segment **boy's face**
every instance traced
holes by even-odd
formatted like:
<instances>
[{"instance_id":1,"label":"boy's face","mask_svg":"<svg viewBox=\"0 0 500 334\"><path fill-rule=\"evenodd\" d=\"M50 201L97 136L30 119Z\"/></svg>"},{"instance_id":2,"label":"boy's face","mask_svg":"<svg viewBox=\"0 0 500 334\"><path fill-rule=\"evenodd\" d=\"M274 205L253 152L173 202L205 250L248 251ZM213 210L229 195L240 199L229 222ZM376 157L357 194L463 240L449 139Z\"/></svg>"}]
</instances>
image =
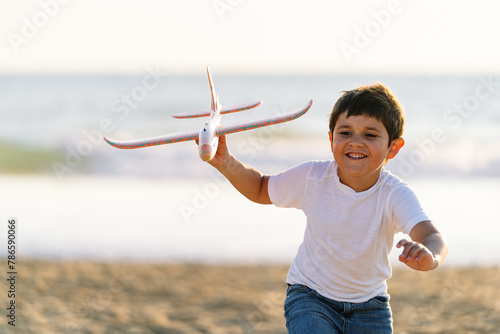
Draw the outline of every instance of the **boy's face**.
<instances>
[{"instance_id":1,"label":"boy's face","mask_svg":"<svg viewBox=\"0 0 500 334\"><path fill-rule=\"evenodd\" d=\"M366 190L375 184L378 179L381 170L389 158L390 159L394 158L404 144L403 138L396 139L389 145L389 135L383 123L375 118L362 115L346 117L347 112L343 112L339 117L336 123L333 133L330 133L330 141L334 158L338 165L338 174L341 182L358 192Z\"/></svg>"}]
</instances>

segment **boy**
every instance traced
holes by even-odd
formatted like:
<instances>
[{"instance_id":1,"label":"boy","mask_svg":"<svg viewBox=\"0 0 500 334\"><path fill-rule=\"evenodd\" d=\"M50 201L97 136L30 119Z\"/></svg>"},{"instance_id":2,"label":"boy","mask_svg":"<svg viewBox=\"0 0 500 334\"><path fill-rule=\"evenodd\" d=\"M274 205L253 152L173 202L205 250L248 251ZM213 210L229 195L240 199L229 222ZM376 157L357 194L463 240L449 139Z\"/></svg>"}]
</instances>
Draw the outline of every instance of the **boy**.
<instances>
[{"instance_id":1,"label":"boy","mask_svg":"<svg viewBox=\"0 0 500 334\"><path fill-rule=\"evenodd\" d=\"M277 175L268 176L242 163L229 153L225 137L220 137L218 152L209 163L221 172L241 194L257 203L302 209L308 218L303 241L286 277L288 286L284 308L288 333L392 333L392 319L386 281L392 275L388 255L392 248L395 234L400 231L409 234L411 240L402 239L396 246L404 249L398 259L413 269L425 271L437 268L447 254L447 246L444 238L423 211L417 199L408 186L383 168L387 161L395 157L404 144L402 137L404 123L403 108L392 93L381 83L344 92L334 106L330 117L329 136L334 160L306 162Z\"/></svg>"}]
</instances>

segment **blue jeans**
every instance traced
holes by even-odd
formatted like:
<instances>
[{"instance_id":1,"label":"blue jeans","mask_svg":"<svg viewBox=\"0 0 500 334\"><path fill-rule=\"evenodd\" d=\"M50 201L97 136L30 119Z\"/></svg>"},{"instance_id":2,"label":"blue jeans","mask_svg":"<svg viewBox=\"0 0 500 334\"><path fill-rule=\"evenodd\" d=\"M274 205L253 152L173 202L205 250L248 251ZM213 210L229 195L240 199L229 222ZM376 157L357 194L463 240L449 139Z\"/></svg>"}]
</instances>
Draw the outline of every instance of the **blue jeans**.
<instances>
[{"instance_id":1,"label":"blue jeans","mask_svg":"<svg viewBox=\"0 0 500 334\"><path fill-rule=\"evenodd\" d=\"M377 296L364 303L358 303L338 302L322 296L314 290L306 286L298 284L294 284L289 286L286 293L286 298L284 306L285 310L286 326L289 334L306 334L341 333L358 334L373 333L379 334L392 333L392 313L390 308L388 296Z\"/></svg>"}]
</instances>

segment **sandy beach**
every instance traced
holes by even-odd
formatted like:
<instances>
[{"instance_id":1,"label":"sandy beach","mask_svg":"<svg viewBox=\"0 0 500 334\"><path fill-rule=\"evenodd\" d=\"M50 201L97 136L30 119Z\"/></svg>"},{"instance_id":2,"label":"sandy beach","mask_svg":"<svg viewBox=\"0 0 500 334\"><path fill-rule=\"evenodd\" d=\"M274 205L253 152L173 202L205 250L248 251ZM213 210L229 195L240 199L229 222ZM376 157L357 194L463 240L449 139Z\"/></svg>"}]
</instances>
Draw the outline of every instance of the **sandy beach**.
<instances>
[{"instance_id":1,"label":"sandy beach","mask_svg":"<svg viewBox=\"0 0 500 334\"><path fill-rule=\"evenodd\" d=\"M16 289L16 327L8 326L5 315L0 326L0 333L204 333L286 333L283 312L283 303L287 266L231 266L188 264L153 264L31 261L25 260L18 265L18 275ZM500 268L442 268L430 273L421 273L403 268L396 268L389 284L389 289L395 322L395 333L500 333ZM3 304L7 305L8 282L3 279L0 285Z\"/></svg>"}]
</instances>

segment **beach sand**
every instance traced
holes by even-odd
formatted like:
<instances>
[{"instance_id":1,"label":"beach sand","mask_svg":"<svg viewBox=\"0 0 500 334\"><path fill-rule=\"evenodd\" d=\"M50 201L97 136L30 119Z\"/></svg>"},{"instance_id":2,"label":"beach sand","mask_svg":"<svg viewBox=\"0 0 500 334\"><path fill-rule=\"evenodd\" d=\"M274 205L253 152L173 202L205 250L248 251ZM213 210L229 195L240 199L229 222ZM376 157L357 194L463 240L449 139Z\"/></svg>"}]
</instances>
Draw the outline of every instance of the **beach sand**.
<instances>
[{"instance_id":1,"label":"beach sand","mask_svg":"<svg viewBox=\"0 0 500 334\"><path fill-rule=\"evenodd\" d=\"M17 265L18 274L16 285L16 327L9 326L5 314L0 325L0 333L203 333L286 333L283 310L287 266L231 266L188 264L119 264L84 262L59 262L24 260ZM422 273L403 268L396 268L388 284L393 312L395 333L500 333L500 268L445 268L428 273ZM2 305L7 305L8 282L4 279L0 284Z\"/></svg>"}]
</instances>

